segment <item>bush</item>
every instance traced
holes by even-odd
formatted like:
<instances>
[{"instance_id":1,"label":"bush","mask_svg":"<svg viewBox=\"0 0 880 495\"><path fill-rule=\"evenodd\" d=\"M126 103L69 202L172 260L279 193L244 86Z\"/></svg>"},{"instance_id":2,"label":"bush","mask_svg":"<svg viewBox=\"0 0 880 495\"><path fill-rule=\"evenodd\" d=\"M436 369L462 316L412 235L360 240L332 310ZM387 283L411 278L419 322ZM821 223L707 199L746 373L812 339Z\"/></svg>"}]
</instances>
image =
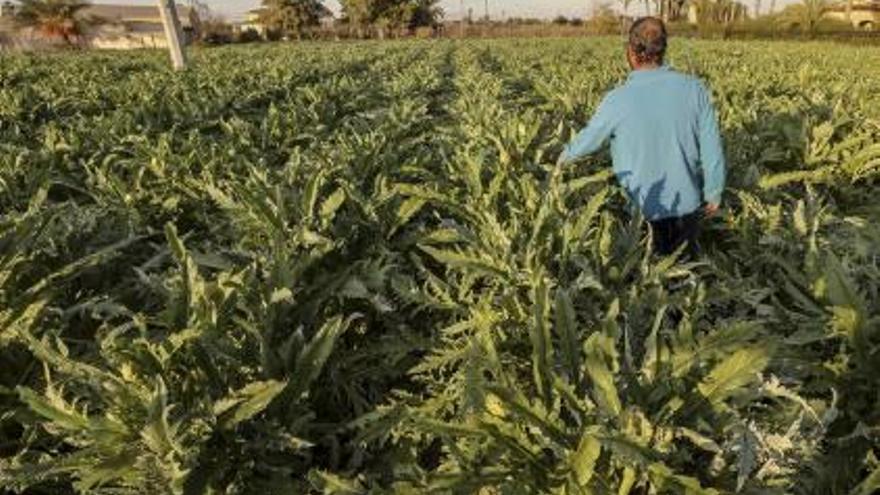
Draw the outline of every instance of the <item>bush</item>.
<instances>
[{"instance_id":1,"label":"bush","mask_svg":"<svg viewBox=\"0 0 880 495\"><path fill-rule=\"evenodd\" d=\"M203 34L200 40L201 43L208 45L219 45L232 43L234 41L234 37L232 31L211 30Z\"/></svg>"},{"instance_id":2,"label":"bush","mask_svg":"<svg viewBox=\"0 0 880 495\"><path fill-rule=\"evenodd\" d=\"M263 37L256 30L252 29L247 29L238 33L236 37L235 41L239 43L249 43L263 41Z\"/></svg>"},{"instance_id":3,"label":"bush","mask_svg":"<svg viewBox=\"0 0 880 495\"><path fill-rule=\"evenodd\" d=\"M609 4L602 4L595 10L593 14L584 24L588 33L594 35L609 35L621 33L621 22Z\"/></svg>"},{"instance_id":4,"label":"bush","mask_svg":"<svg viewBox=\"0 0 880 495\"><path fill-rule=\"evenodd\" d=\"M569 20L566 16L562 15L560 15L553 19L553 24L561 25L565 25L569 24Z\"/></svg>"}]
</instances>

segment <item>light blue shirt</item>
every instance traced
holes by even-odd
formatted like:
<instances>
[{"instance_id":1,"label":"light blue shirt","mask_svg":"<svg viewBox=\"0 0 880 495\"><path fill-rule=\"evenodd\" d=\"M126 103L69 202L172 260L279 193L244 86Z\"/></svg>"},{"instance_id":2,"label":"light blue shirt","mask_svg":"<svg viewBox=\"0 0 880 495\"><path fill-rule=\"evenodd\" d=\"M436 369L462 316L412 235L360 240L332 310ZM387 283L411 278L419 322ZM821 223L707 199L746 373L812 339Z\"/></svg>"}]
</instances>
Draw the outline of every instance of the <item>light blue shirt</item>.
<instances>
[{"instance_id":1,"label":"light blue shirt","mask_svg":"<svg viewBox=\"0 0 880 495\"><path fill-rule=\"evenodd\" d=\"M560 163L570 163L597 152L606 141L610 141L614 173L623 187L649 221L682 216L695 212L705 203L720 205L726 174L724 157L716 113L708 91L700 80L664 67L632 71L625 83L607 94L587 127L579 132L560 157Z\"/></svg>"}]
</instances>

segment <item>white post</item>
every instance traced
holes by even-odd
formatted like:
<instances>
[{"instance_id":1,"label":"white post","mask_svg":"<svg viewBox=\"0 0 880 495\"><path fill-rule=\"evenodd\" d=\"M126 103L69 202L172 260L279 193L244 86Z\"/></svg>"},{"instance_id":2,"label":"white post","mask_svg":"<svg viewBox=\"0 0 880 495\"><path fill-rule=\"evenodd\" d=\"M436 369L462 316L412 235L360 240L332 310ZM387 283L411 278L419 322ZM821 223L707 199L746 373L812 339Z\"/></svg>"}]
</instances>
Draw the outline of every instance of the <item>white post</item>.
<instances>
[{"instance_id":1,"label":"white post","mask_svg":"<svg viewBox=\"0 0 880 495\"><path fill-rule=\"evenodd\" d=\"M175 70L182 70L186 68L186 61L184 52L181 43L181 26L176 7L175 0L158 0L159 6L160 16L162 20L171 56L172 64Z\"/></svg>"},{"instance_id":2,"label":"white post","mask_svg":"<svg viewBox=\"0 0 880 495\"><path fill-rule=\"evenodd\" d=\"M460 22L460 34L461 38L465 38L465 13L464 0L460 0L461 19Z\"/></svg>"}]
</instances>

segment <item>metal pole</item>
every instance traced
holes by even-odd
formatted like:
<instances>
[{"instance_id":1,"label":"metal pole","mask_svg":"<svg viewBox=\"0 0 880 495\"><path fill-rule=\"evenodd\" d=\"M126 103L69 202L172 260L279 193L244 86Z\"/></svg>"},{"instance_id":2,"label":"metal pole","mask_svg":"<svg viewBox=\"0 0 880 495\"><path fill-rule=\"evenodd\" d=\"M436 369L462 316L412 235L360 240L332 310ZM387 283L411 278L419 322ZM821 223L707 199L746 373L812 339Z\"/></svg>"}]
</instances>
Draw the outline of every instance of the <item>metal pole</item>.
<instances>
[{"instance_id":1,"label":"metal pole","mask_svg":"<svg viewBox=\"0 0 880 495\"><path fill-rule=\"evenodd\" d=\"M181 43L181 26L176 7L175 0L158 0L160 15L164 28L170 52L173 68L178 71L186 68L186 58Z\"/></svg>"}]
</instances>

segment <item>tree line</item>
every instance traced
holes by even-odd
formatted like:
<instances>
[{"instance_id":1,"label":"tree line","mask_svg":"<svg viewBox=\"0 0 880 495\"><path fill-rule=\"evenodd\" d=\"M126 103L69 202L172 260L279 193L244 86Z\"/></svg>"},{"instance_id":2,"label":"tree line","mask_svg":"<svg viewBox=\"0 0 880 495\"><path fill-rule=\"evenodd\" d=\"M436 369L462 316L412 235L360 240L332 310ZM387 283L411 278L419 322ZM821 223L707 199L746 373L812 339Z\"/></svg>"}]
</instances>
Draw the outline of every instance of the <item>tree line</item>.
<instances>
[{"instance_id":1,"label":"tree line","mask_svg":"<svg viewBox=\"0 0 880 495\"><path fill-rule=\"evenodd\" d=\"M374 36L382 38L388 35L399 34L422 27L438 27L443 17L443 11L438 5L438 0L341 0L341 23L349 25L359 37ZM322 19L331 17L332 13L321 0L262 0L261 22L274 34L292 38L300 38L310 30L320 25Z\"/></svg>"},{"instance_id":2,"label":"tree line","mask_svg":"<svg viewBox=\"0 0 880 495\"><path fill-rule=\"evenodd\" d=\"M720 28L726 33L736 26L761 34L769 30L775 33L778 28L799 30L808 35L815 35L822 25L837 23L833 28L842 31L852 28L853 0L845 0L839 4L831 0L804 0L787 6L780 12L776 12L776 0L770 0L770 10L761 16L761 0L755 0L752 15L744 2L736 0L626 0L614 0L618 8L611 3L599 3L586 20L558 17L551 22L555 25L585 26L585 32L595 34L614 34L625 26L634 6L643 12L660 17L680 27L688 25L688 10L692 9L699 32ZM258 16L270 39L300 39L314 33L324 20L331 20L336 25L329 31L359 38L372 37L380 38L402 36L421 28L439 29L442 25L444 13L436 0L340 0L341 9L338 21L323 0L263 0ZM19 0L16 10L16 23L50 39L58 39L69 45L79 37L88 21L80 14L89 4L88 0ZM204 0L182 0L198 11L200 38L205 43L223 43L233 41L233 26L211 12ZM486 18L478 23L487 28L545 22L537 19L508 19L502 23ZM845 5L846 17L842 20L828 20L825 15L836 5ZM874 22L866 22L864 29L874 28ZM462 24L475 22L469 15ZM242 36L242 42L251 40Z\"/></svg>"}]
</instances>

